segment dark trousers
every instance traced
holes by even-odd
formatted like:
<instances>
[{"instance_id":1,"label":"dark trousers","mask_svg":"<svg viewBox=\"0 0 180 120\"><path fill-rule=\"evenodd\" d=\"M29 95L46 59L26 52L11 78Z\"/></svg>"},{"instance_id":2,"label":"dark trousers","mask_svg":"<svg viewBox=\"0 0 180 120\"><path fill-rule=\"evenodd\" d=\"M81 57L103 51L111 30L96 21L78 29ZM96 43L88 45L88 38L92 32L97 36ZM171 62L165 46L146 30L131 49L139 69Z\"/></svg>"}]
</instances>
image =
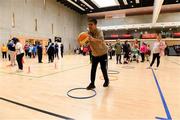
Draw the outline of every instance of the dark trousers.
<instances>
[{"instance_id":1,"label":"dark trousers","mask_svg":"<svg viewBox=\"0 0 180 120\"><path fill-rule=\"evenodd\" d=\"M93 52L89 51L90 62L92 62L92 53Z\"/></svg>"},{"instance_id":2,"label":"dark trousers","mask_svg":"<svg viewBox=\"0 0 180 120\"><path fill-rule=\"evenodd\" d=\"M48 58L49 62L53 62L54 60L54 54L53 53L49 53L48 56Z\"/></svg>"},{"instance_id":3,"label":"dark trousers","mask_svg":"<svg viewBox=\"0 0 180 120\"><path fill-rule=\"evenodd\" d=\"M8 58L10 62L11 57L10 59L10 54L8 54Z\"/></svg>"},{"instance_id":4,"label":"dark trousers","mask_svg":"<svg viewBox=\"0 0 180 120\"><path fill-rule=\"evenodd\" d=\"M61 56L63 59L63 52L65 51L61 51Z\"/></svg>"},{"instance_id":5,"label":"dark trousers","mask_svg":"<svg viewBox=\"0 0 180 120\"><path fill-rule=\"evenodd\" d=\"M5 59L7 58L7 52L2 52L2 58Z\"/></svg>"},{"instance_id":6,"label":"dark trousers","mask_svg":"<svg viewBox=\"0 0 180 120\"><path fill-rule=\"evenodd\" d=\"M116 54L116 62L118 65L118 62L121 63L121 54Z\"/></svg>"},{"instance_id":7,"label":"dark trousers","mask_svg":"<svg viewBox=\"0 0 180 120\"><path fill-rule=\"evenodd\" d=\"M108 62L107 58L108 60L107 55L106 53L105 55L96 57L94 56L92 56L92 60L91 75L91 84L93 84L94 86L95 81L97 66L100 61L101 70L103 74L104 79L106 83L109 83L109 80L107 70L107 62Z\"/></svg>"},{"instance_id":8,"label":"dark trousers","mask_svg":"<svg viewBox=\"0 0 180 120\"><path fill-rule=\"evenodd\" d=\"M127 61L128 60L130 59L129 54L129 52L125 51L124 54L124 59L125 57Z\"/></svg>"},{"instance_id":9,"label":"dark trousers","mask_svg":"<svg viewBox=\"0 0 180 120\"><path fill-rule=\"evenodd\" d=\"M41 63L42 61L42 53L38 53L38 62Z\"/></svg>"},{"instance_id":10,"label":"dark trousers","mask_svg":"<svg viewBox=\"0 0 180 120\"><path fill-rule=\"evenodd\" d=\"M28 56L28 50L25 50L25 56Z\"/></svg>"},{"instance_id":11,"label":"dark trousers","mask_svg":"<svg viewBox=\"0 0 180 120\"><path fill-rule=\"evenodd\" d=\"M59 60L59 54L58 50L56 51L55 52L55 59L57 57Z\"/></svg>"},{"instance_id":12,"label":"dark trousers","mask_svg":"<svg viewBox=\"0 0 180 120\"><path fill-rule=\"evenodd\" d=\"M157 59L157 68L159 66L160 62L160 54L158 53L154 53L153 56L152 61L150 65L152 67L156 59Z\"/></svg>"},{"instance_id":13,"label":"dark trousers","mask_svg":"<svg viewBox=\"0 0 180 120\"><path fill-rule=\"evenodd\" d=\"M31 52L28 52L28 55L31 59L32 53Z\"/></svg>"},{"instance_id":14,"label":"dark trousers","mask_svg":"<svg viewBox=\"0 0 180 120\"><path fill-rule=\"evenodd\" d=\"M23 63L22 59L24 55L24 53L20 53L22 54L18 54L16 57L17 62L18 64L18 68L22 70L23 70Z\"/></svg>"},{"instance_id":15,"label":"dark trousers","mask_svg":"<svg viewBox=\"0 0 180 120\"><path fill-rule=\"evenodd\" d=\"M145 54L143 53L141 53L142 62L144 62L145 58Z\"/></svg>"},{"instance_id":16,"label":"dark trousers","mask_svg":"<svg viewBox=\"0 0 180 120\"><path fill-rule=\"evenodd\" d=\"M112 51L109 52L110 58L111 60L112 58Z\"/></svg>"}]
</instances>

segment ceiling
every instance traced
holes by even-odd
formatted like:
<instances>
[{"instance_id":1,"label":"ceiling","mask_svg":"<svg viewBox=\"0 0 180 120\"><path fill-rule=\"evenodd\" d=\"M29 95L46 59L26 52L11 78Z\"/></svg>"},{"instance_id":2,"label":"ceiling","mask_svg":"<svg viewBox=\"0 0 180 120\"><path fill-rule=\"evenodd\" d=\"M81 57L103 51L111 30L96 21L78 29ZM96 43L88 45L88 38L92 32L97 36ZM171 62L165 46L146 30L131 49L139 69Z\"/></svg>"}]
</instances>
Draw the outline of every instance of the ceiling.
<instances>
[{"instance_id":1,"label":"ceiling","mask_svg":"<svg viewBox=\"0 0 180 120\"><path fill-rule=\"evenodd\" d=\"M57 0L57 2L59 2L63 4L67 7L74 10L75 11L81 14L85 14L92 13L102 12L118 10L124 10L134 8L139 8L153 6L154 2L154 0ZM180 3L180 0L164 0L163 5L178 4Z\"/></svg>"}]
</instances>

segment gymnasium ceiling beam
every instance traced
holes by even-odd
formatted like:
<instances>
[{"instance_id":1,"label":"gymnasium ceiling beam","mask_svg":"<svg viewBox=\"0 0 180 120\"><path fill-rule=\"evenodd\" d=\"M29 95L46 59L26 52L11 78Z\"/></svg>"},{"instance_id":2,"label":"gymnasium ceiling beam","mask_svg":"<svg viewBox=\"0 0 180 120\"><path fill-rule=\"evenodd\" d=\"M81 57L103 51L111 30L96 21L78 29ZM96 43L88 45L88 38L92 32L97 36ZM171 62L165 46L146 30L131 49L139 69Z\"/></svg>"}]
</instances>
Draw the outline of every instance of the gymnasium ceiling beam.
<instances>
[{"instance_id":1,"label":"gymnasium ceiling beam","mask_svg":"<svg viewBox=\"0 0 180 120\"><path fill-rule=\"evenodd\" d=\"M155 0L154 3L153 15L152 22L153 25L156 23L160 13L162 5L164 1L165 0Z\"/></svg>"}]
</instances>

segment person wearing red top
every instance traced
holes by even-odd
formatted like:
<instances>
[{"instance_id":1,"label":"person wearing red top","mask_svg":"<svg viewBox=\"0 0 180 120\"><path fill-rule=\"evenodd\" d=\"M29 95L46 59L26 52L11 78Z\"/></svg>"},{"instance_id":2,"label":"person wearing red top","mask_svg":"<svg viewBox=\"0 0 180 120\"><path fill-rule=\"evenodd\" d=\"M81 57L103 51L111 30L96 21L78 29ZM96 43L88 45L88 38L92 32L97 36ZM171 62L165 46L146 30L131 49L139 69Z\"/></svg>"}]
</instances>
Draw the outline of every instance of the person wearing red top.
<instances>
[{"instance_id":1,"label":"person wearing red top","mask_svg":"<svg viewBox=\"0 0 180 120\"><path fill-rule=\"evenodd\" d=\"M140 50L142 61L140 62L144 62L145 58L145 54L147 50L147 47L145 43L143 41L142 47L141 45Z\"/></svg>"}]
</instances>

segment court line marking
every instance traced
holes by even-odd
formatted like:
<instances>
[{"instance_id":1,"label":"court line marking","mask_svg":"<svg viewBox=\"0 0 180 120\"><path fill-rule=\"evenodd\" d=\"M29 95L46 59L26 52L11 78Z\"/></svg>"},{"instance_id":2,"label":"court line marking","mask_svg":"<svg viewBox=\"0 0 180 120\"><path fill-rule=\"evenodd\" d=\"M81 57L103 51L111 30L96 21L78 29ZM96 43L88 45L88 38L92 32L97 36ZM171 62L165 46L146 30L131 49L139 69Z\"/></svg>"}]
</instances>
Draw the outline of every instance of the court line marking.
<instances>
[{"instance_id":1,"label":"court line marking","mask_svg":"<svg viewBox=\"0 0 180 120\"><path fill-rule=\"evenodd\" d=\"M171 61L170 62L175 64L180 65L180 63L176 62L175 61L166 59L167 61Z\"/></svg>"},{"instance_id":2,"label":"court line marking","mask_svg":"<svg viewBox=\"0 0 180 120\"><path fill-rule=\"evenodd\" d=\"M166 120L172 120L172 118L169 110L164 96L162 91L160 87L160 85L155 74L153 69L151 68L155 82L158 89L159 95L160 93L161 100L163 104L164 109L166 113L167 118L158 117L154 117L157 119Z\"/></svg>"},{"instance_id":3,"label":"court line marking","mask_svg":"<svg viewBox=\"0 0 180 120\"><path fill-rule=\"evenodd\" d=\"M31 75L19 74L14 72L10 73L2 71L0 71L1 73L10 74L14 75L23 76L34 78L40 78L49 76L60 73L72 70L78 69L89 65L88 63L87 65L85 65L74 67L64 70L52 73L47 74L45 75L35 76Z\"/></svg>"},{"instance_id":4,"label":"court line marking","mask_svg":"<svg viewBox=\"0 0 180 120\"><path fill-rule=\"evenodd\" d=\"M8 102L19 106L33 110L39 112L50 115L55 117L60 118L67 120L75 120L72 118L61 115L51 112L37 108L24 104L14 101L1 97L0 96L0 100Z\"/></svg>"},{"instance_id":5,"label":"court line marking","mask_svg":"<svg viewBox=\"0 0 180 120\"><path fill-rule=\"evenodd\" d=\"M73 67L69 69L64 70L52 73L40 76L38 77L40 78L53 75L56 74L65 72L77 69L88 66L89 65L91 64L89 64L81 66Z\"/></svg>"}]
</instances>

